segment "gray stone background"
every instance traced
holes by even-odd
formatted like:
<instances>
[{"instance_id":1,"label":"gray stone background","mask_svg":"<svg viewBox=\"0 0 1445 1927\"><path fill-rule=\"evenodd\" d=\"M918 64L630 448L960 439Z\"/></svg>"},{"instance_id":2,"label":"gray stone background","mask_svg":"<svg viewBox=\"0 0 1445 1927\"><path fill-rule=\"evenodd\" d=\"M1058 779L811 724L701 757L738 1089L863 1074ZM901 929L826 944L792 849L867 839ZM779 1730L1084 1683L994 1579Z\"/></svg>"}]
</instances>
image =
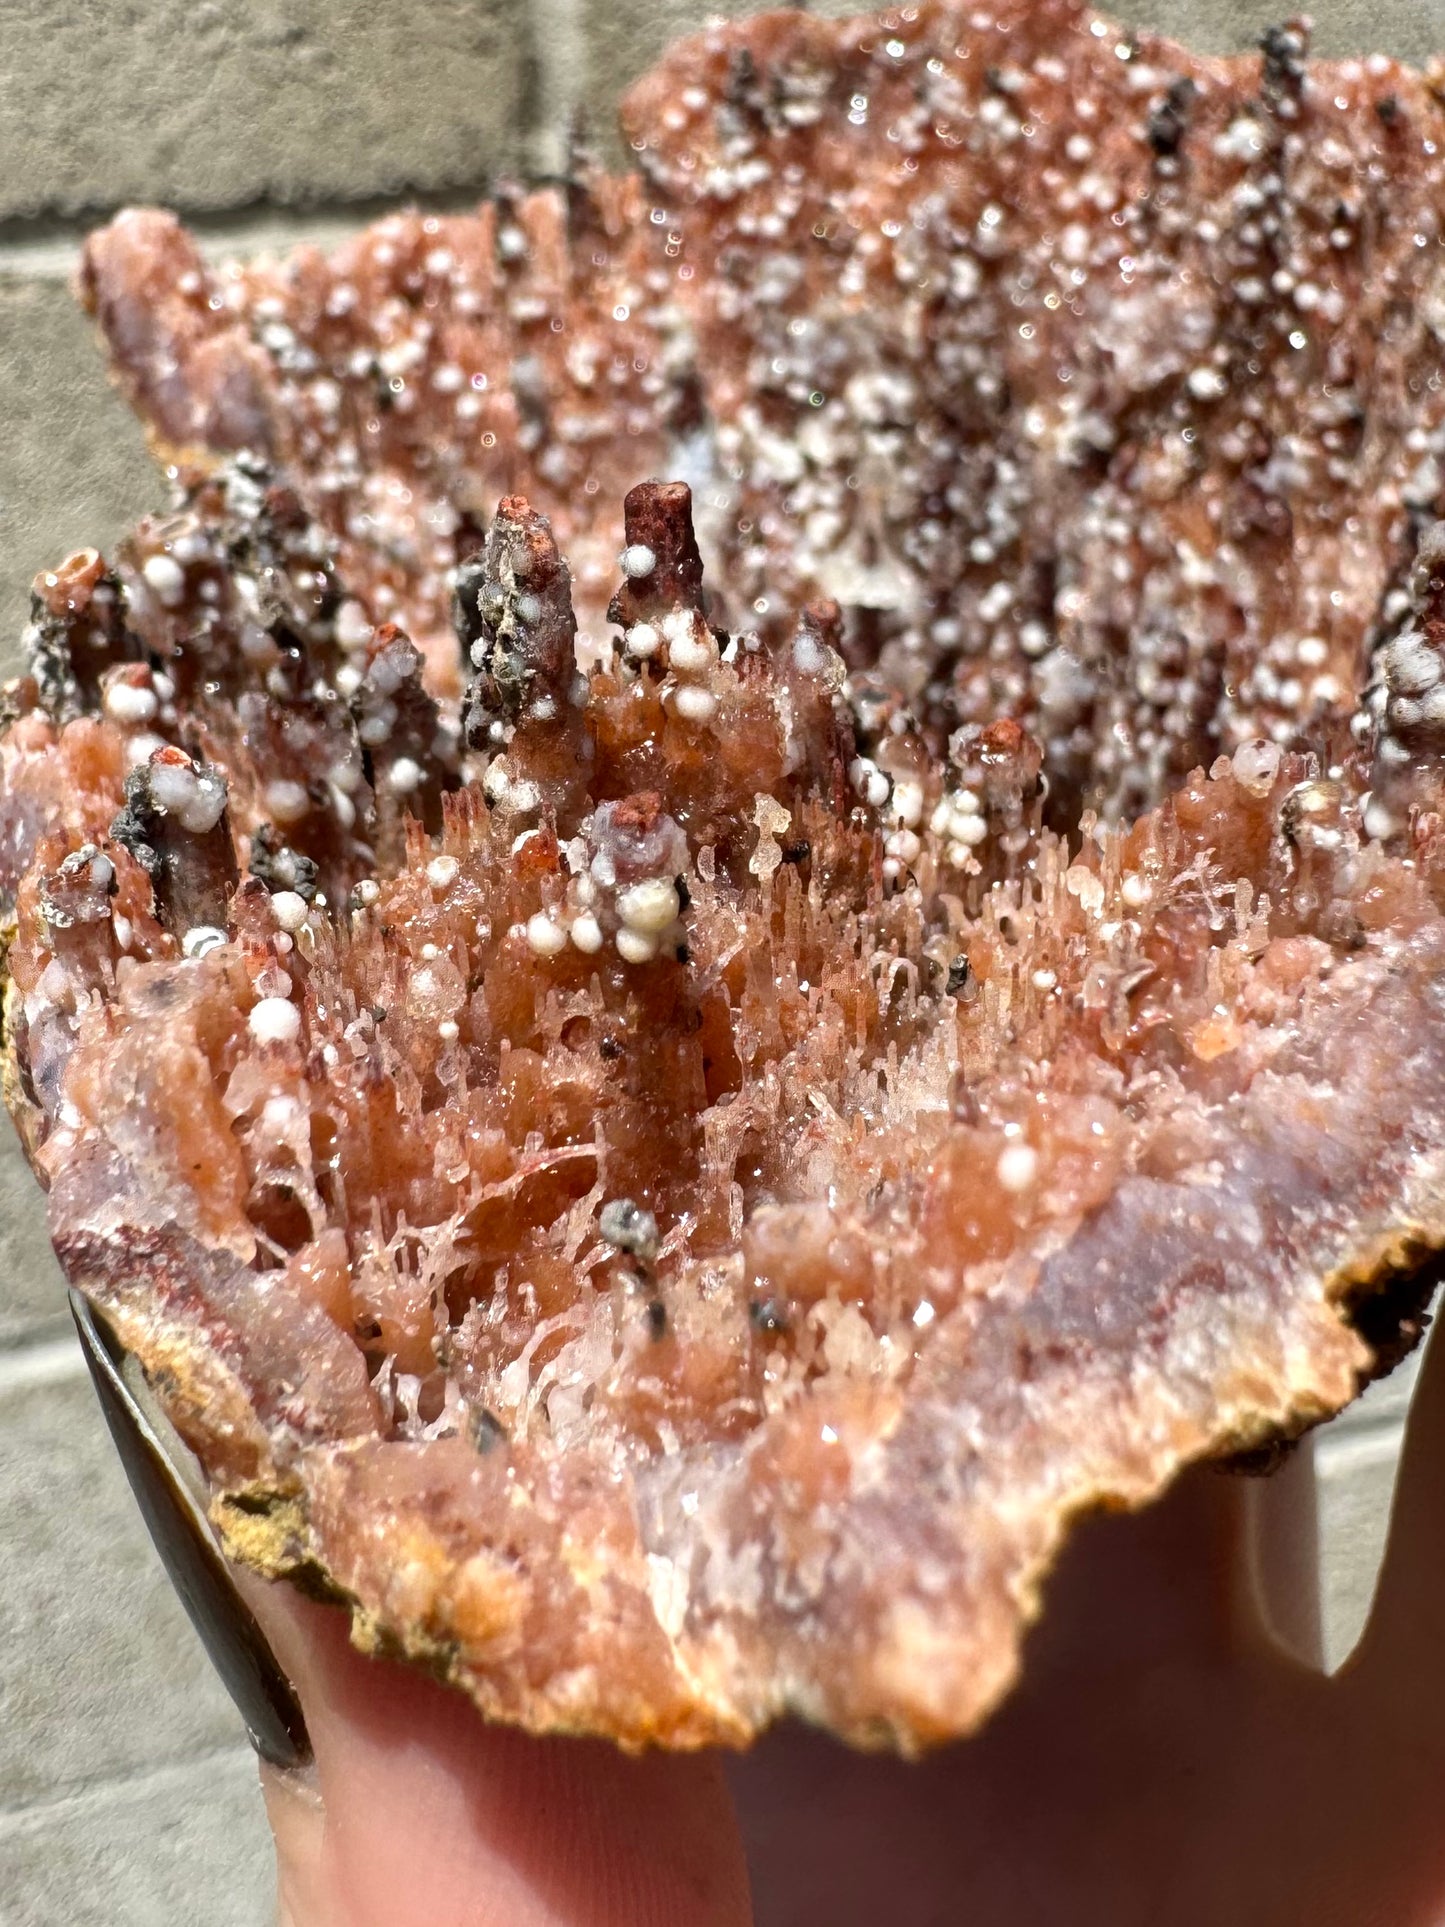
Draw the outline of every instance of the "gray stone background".
<instances>
[{"instance_id":1,"label":"gray stone background","mask_svg":"<svg viewBox=\"0 0 1445 1927\"><path fill-rule=\"evenodd\" d=\"M216 252L246 252L337 235L397 199L464 201L502 173L555 168L570 112L580 105L597 134L610 128L617 93L670 36L720 9L686 0L126 0L0 0L0 672L10 674L32 574L83 543L104 546L163 494L138 428L107 384L98 350L67 289L81 233L127 201L165 202L181 210ZM257 1927L272 1917L271 1868L254 1768L234 1716L166 1585L114 1463L71 1335L36 1193L5 1125L0 1127L0 1876L2 1927ZM1317 1446L1318 1504L1327 1532L1326 1621L1355 1614L1387 1510L1404 1388L1393 1382ZM1445 43L1445 0L1318 0L1316 47L1323 52L1386 50L1419 60ZM1131 18L1216 50L1249 44L1274 14L1251 0L1153 0Z\"/></svg>"}]
</instances>

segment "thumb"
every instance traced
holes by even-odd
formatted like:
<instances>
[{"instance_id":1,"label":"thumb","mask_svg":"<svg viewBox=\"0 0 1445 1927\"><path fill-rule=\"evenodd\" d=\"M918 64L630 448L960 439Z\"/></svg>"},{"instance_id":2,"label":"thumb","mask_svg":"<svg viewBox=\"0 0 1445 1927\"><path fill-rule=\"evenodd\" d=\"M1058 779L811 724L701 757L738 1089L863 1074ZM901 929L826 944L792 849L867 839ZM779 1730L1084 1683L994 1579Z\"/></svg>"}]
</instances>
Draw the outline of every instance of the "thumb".
<instances>
[{"instance_id":1,"label":"thumb","mask_svg":"<svg viewBox=\"0 0 1445 1927\"><path fill-rule=\"evenodd\" d=\"M314 1765L298 1773L262 1767L263 1789L277 1847L281 1927L612 1927L746 1927L752 1919L738 1828L719 1764L714 1757L651 1755L631 1760L602 1742L565 1739L542 1740L486 1723L463 1696L393 1663L363 1657L349 1645L343 1615L244 1576L240 1583L301 1699L314 1749Z\"/></svg>"}]
</instances>

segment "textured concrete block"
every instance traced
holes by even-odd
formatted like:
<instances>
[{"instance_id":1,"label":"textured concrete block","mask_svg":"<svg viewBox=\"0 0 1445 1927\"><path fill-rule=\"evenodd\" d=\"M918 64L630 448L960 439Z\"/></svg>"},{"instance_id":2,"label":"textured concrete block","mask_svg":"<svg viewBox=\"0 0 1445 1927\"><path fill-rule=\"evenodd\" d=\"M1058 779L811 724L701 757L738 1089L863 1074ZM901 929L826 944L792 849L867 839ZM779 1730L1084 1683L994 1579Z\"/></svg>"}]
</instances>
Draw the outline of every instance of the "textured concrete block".
<instances>
[{"instance_id":1,"label":"textured concrete block","mask_svg":"<svg viewBox=\"0 0 1445 1927\"><path fill-rule=\"evenodd\" d=\"M239 1749L203 1761L172 1767L129 1784L108 1786L0 1820L0 1918L10 1927L167 1927L189 1921L208 1927L268 1927L274 1919L274 1873L254 1760L248 1751Z\"/></svg>"},{"instance_id":2,"label":"textured concrete block","mask_svg":"<svg viewBox=\"0 0 1445 1927\"><path fill-rule=\"evenodd\" d=\"M80 1790L96 1780L142 1773L168 1761L212 1753L239 1740L241 1725L173 1594L141 1524L73 1340L0 1356L0 1807L18 1807ZM155 1918L210 1918L204 1912Z\"/></svg>"},{"instance_id":3,"label":"textured concrete block","mask_svg":"<svg viewBox=\"0 0 1445 1927\"><path fill-rule=\"evenodd\" d=\"M1315 20L1314 50L1325 57L1381 51L1418 63L1445 48L1445 4L1438 0L1322 0L1308 10ZM1149 4L1120 5L1117 14L1127 21L1156 28L1205 51L1225 51L1254 46L1265 29L1281 20L1292 9L1260 4L1260 0L1149 0Z\"/></svg>"},{"instance_id":4,"label":"textured concrete block","mask_svg":"<svg viewBox=\"0 0 1445 1927\"><path fill-rule=\"evenodd\" d=\"M46 1235L43 1193L26 1164L8 1118L0 1122L0 1351L28 1340L58 1336L70 1330L64 1297L64 1282Z\"/></svg>"},{"instance_id":5,"label":"textured concrete block","mask_svg":"<svg viewBox=\"0 0 1445 1927\"><path fill-rule=\"evenodd\" d=\"M159 200L192 210L234 207L267 197L287 203L410 191L433 192L474 184L515 158L529 113L530 8L513 0L412 0L403 6L375 6L368 0L137 0L122 9L107 0L9 0L0 11L0 81L8 109L0 120L0 217L103 210L134 200Z\"/></svg>"},{"instance_id":6,"label":"textured concrete block","mask_svg":"<svg viewBox=\"0 0 1445 1927\"><path fill-rule=\"evenodd\" d=\"M728 4L723 0L566 0L537 0L543 55L541 69L544 132L539 147L539 165L561 166L565 128L571 118L580 114L590 144L613 165L626 158L617 131L617 106L629 83L655 61L673 39L702 27L710 17L746 15L759 9L746 3Z\"/></svg>"},{"instance_id":7,"label":"textured concrete block","mask_svg":"<svg viewBox=\"0 0 1445 1927\"><path fill-rule=\"evenodd\" d=\"M1309 1433L1271 1478L1243 1482L1240 1497L1245 1519L1245 1555L1258 1611L1280 1645L1310 1666L1333 1674L1351 1656L1366 1631L1392 1527L1392 1514L1412 1398L1422 1370L1438 1369L1425 1356L1440 1340L1439 1316L1445 1293L1437 1293L1427 1343L1333 1419Z\"/></svg>"},{"instance_id":8,"label":"textured concrete block","mask_svg":"<svg viewBox=\"0 0 1445 1927\"><path fill-rule=\"evenodd\" d=\"M1411 1400L1430 1346L1440 1341L1434 1325L1427 1340L1389 1376L1372 1384L1354 1405L1314 1433L1307 1443L1313 1459L1319 1575L1320 1635L1326 1664L1333 1670L1350 1654L1367 1624L1387 1543ZM1431 1314L1438 1321L1445 1295L1438 1293Z\"/></svg>"},{"instance_id":9,"label":"textured concrete block","mask_svg":"<svg viewBox=\"0 0 1445 1927\"><path fill-rule=\"evenodd\" d=\"M0 266L0 676L16 673L20 629L28 615L30 580L40 568L52 565L72 549L89 544L104 548L143 510L160 505L165 494L159 472L147 454L139 426L109 384L91 324L76 306L62 273L16 274ZM0 50L7 30L0 24Z\"/></svg>"},{"instance_id":10,"label":"textured concrete block","mask_svg":"<svg viewBox=\"0 0 1445 1927\"><path fill-rule=\"evenodd\" d=\"M1326 1665L1333 1671L1352 1651L1367 1623L1388 1538L1403 1437L1398 1422L1346 1431L1316 1447L1315 1462L1321 1629L1321 1641Z\"/></svg>"}]
</instances>

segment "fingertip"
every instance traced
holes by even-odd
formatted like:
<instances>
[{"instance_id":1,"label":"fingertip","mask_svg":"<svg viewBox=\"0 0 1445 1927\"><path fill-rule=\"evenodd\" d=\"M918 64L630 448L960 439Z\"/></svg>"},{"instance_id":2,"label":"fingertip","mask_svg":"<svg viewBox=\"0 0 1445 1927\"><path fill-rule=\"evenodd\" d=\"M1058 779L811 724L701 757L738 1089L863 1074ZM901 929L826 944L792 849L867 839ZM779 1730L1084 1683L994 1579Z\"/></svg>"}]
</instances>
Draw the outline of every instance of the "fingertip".
<instances>
[{"instance_id":1,"label":"fingertip","mask_svg":"<svg viewBox=\"0 0 1445 1927\"><path fill-rule=\"evenodd\" d=\"M304 1601L287 1588L252 1585L254 1605L302 1700L316 1756L310 1775L265 1773L267 1804L277 1842L281 1912L299 1927L448 1927L718 1927L747 1927L751 1917L742 1847L724 1776L714 1757L655 1754L633 1759L600 1741L534 1738L484 1721L463 1695L396 1664L363 1656L350 1645L342 1613Z\"/></svg>"},{"instance_id":2,"label":"fingertip","mask_svg":"<svg viewBox=\"0 0 1445 1927\"><path fill-rule=\"evenodd\" d=\"M277 1927L332 1927L335 1918L324 1870L325 1812L314 1767L284 1770L262 1762L259 1772L264 1802L275 1845L277 1868Z\"/></svg>"}]
</instances>

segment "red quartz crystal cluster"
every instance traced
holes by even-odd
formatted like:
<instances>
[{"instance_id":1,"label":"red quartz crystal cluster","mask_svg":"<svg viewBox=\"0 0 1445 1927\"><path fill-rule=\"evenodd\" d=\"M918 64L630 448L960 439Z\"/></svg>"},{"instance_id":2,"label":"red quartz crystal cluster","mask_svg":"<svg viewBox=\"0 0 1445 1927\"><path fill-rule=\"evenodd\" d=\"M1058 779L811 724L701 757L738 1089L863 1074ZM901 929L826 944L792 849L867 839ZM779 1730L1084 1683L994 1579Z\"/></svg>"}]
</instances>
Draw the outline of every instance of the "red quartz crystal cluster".
<instances>
[{"instance_id":1,"label":"red quartz crystal cluster","mask_svg":"<svg viewBox=\"0 0 1445 1927\"><path fill-rule=\"evenodd\" d=\"M1207 62L1058 0L990 14L937 0L861 22L772 14L683 42L627 103L638 173L497 198L473 216L386 218L336 254L213 269L167 215L127 214L89 243L82 290L177 481L176 510L43 576L0 750L0 881L10 902L7 1093L48 1194L56 1250L143 1366L211 1483L214 1517L235 1554L349 1605L356 1638L440 1670L497 1718L643 1743L742 1742L786 1711L905 1750L971 1730L1009 1688L1044 1576L1076 1515L1150 1500L1185 1463L1282 1436L1344 1405L1381 1358L1358 1328L1445 1231L1445 534L1435 523L1445 431L1445 114L1428 81L1386 61L1313 64L1299 25L1267 35L1261 57Z\"/></svg>"}]
</instances>

